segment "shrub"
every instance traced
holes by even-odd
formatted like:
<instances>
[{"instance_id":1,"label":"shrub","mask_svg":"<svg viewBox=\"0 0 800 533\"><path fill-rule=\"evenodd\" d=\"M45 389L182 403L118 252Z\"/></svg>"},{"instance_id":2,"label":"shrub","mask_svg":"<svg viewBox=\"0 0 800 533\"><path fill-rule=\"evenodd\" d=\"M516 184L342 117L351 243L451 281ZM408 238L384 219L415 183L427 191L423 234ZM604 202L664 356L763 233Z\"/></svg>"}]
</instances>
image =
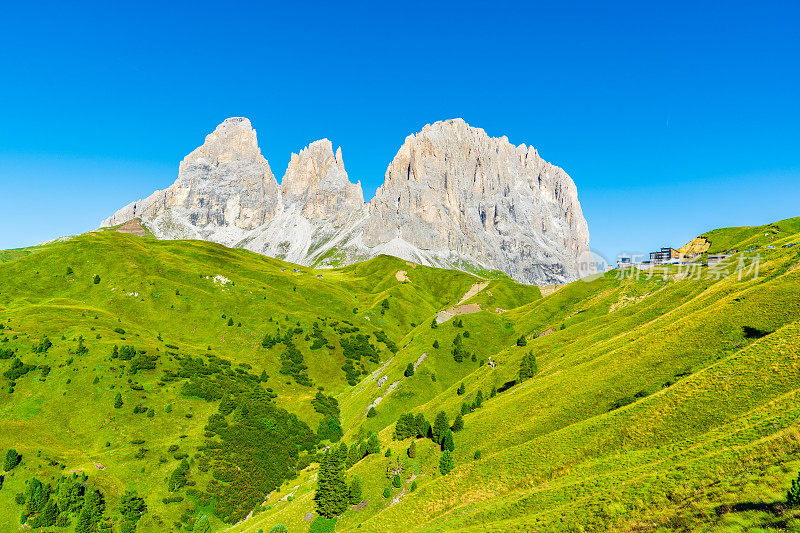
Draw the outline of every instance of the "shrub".
<instances>
[{"instance_id":1,"label":"shrub","mask_svg":"<svg viewBox=\"0 0 800 533\"><path fill-rule=\"evenodd\" d=\"M431 323L430 327L432 328L430 329L434 329L438 328L438 324L436 319L434 318Z\"/></svg>"},{"instance_id":2,"label":"shrub","mask_svg":"<svg viewBox=\"0 0 800 533\"><path fill-rule=\"evenodd\" d=\"M413 458L412 459L416 457L416 442L412 441L407 450L407 454L409 458Z\"/></svg>"},{"instance_id":3,"label":"shrub","mask_svg":"<svg viewBox=\"0 0 800 533\"><path fill-rule=\"evenodd\" d=\"M475 451L473 456L474 460L480 460L482 456L482 453L480 449L479 449Z\"/></svg>"},{"instance_id":4,"label":"shrub","mask_svg":"<svg viewBox=\"0 0 800 533\"><path fill-rule=\"evenodd\" d=\"M432 347L438 350L439 346L438 340L434 340Z\"/></svg>"},{"instance_id":5,"label":"shrub","mask_svg":"<svg viewBox=\"0 0 800 533\"><path fill-rule=\"evenodd\" d=\"M397 488L399 488L402 486L402 482L401 478L399 474L395 474L393 478L392 485Z\"/></svg>"},{"instance_id":6,"label":"shrub","mask_svg":"<svg viewBox=\"0 0 800 533\"><path fill-rule=\"evenodd\" d=\"M412 492L416 490L418 486L417 482L415 481L414 480L411 484L410 488L410 492Z\"/></svg>"},{"instance_id":7,"label":"shrub","mask_svg":"<svg viewBox=\"0 0 800 533\"><path fill-rule=\"evenodd\" d=\"M101 280L99 275L95 274L93 278L93 283L96 285L100 283L100 279Z\"/></svg>"}]
</instances>

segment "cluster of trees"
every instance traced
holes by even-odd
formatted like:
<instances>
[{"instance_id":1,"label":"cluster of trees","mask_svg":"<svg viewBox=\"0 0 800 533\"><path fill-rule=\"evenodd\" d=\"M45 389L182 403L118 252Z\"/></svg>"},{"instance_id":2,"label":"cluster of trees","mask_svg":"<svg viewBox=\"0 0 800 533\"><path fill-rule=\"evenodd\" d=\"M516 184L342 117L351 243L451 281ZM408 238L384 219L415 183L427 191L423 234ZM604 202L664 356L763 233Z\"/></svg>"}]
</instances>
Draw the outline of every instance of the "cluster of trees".
<instances>
[{"instance_id":1,"label":"cluster of trees","mask_svg":"<svg viewBox=\"0 0 800 533\"><path fill-rule=\"evenodd\" d=\"M16 450L12 448L7 451L4 461L3 469L7 472L13 470L21 461L21 456Z\"/></svg>"},{"instance_id":2,"label":"cluster of trees","mask_svg":"<svg viewBox=\"0 0 800 533\"><path fill-rule=\"evenodd\" d=\"M219 412L210 417L205 428L206 444L199 448L200 456L196 460L197 469L210 468L213 477L205 491L190 488L194 499L202 506L213 503L214 514L227 523L235 523L241 520L285 480L295 478L301 450L314 453L319 440L316 434L294 414L277 407L273 399L278 396L262 385L261 378L244 367L232 370L230 361L211 355L205 357L175 356L180 368L175 371L165 369L162 381L169 382L184 380L181 390L182 394L219 402Z\"/></svg>"},{"instance_id":3,"label":"cluster of trees","mask_svg":"<svg viewBox=\"0 0 800 533\"><path fill-rule=\"evenodd\" d=\"M47 352L52 346L52 343L48 337L44 336L42 340L38 343L34 345L32 350L34 353L43 354Z\"/></svg>"},{"instance_id":4,"label":"cluster of trees","mask_svg":"<svg viewBox=\"0 0 800 533\"><path fill-rule=\"evenodd\" d=\"M279 373L292 376L299 385L306 386L313 386L313 382L308 375L307 370L302 353L294 343L293 336L304 333L298 322L298 327L290 327L282 337L280 330L274 335L266 333L261 342L263 347L269 349L280 343L285 345L284 353L280 356L281 366Z\"/></svg>"},{"instance_id":5,"label":"cluster of trees","mask_svg":"<svg viewBox=\"0 0 800 533\"><path fill-rule=\"evenodd\" d=\"M343 431L341 427L339 404L335 397L325 395L322 390L318 390L317 394L311 402L316 412L322 414L323 416L319 423L317 434L320 440L329 440L332 442L338 442L343 435Z\"/></svg>"},{"instance_id":6,"label":"cluster of trees","mask_svg":"<svg viewBox=\"0 0 800 533\"><path fill-rule=\"evenodd\" d=\"M477 359L475 354L465 349L463 345L462 334L458 333L453 340L453 346L452 353L453 357L456 362L462 362L467 359L474 361ZM464 331L465 335L469 332ZM439 343L435 343L435 345Z\"/></svg>"},{"instance_id":7,"label":"cluster of trees","mask_svg":"<svg viewBox=\"0 0 800 533\"><path fill-rule=\"evenodd\" d=\"M3 373L3 376L13 382L25 375L29 372L34 370L38 367L35 365L24 364L17 356L12 361L9 369Z\"/></svg>"},{"instance_id":8,"label":"cluster of trees","mask_svg":"<svg viewBox=\"0 0 800 533\"><path fill-rule=\"evenodd\" d=\"M345 443L341 443L338 447L327 451L322 458L317 479L317 485L314 500L318 514L327 518L332 518L340 515L346 510L348 505L356 505L361 501L363 488L359 477L355 475L348 486L346 479L346 470L350 466L350 454L355 444L348 448Z\"/></svg>"},{"instance_id":9,"label":"cluster of trees","mask_svg":"<svg viewBox=\"0 0 800 533\"><path fill-rule=\"evenodd\" d=\"M341 368L345 373L346 379L351 386L355 386L368 372L364 364L364 359L377 364L380 360L379 353L375 347L370 341L369 335L359 333L348 337L341 336L339 340L343 351L345 363Z\"/></svg>"},{"instance_id":10,"label":"cluster of trees","mask_svg":"<svg viewBox=\"0 0 800 533\"><path fill-rule=\"evenodd\" d=\"M104 520L106 508L104 497L100 491L88 487L87 476L74 474L70 477L62 477L57 480L54 486L49 483L44 484L35 477L27 482L25 492L16 495L16 503L25 506L19 521L33 528L48 527L66 527L70 525L72 517L76 516L75 533L87 533L95 531L101 527L110 528L110 524ZM139 517L147 509L142 499ZM127 530L122 531L134 531L133 527ZM123 523L126 518L123 512Z\"/></svg>"}]
</instances>

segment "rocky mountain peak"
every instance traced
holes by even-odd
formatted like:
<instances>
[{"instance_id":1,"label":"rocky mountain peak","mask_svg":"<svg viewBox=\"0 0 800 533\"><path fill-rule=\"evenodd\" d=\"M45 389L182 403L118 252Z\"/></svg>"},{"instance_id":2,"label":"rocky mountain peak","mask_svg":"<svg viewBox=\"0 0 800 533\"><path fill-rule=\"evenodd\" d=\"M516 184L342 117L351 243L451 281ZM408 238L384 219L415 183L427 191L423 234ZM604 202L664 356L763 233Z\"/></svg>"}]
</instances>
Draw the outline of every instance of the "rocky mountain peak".
<instances>
[{"instance_id":1,"label":"rocky mountain peak","mask_svg":"<svg viewBox=\"0 0 800 533\"><path fill-rule=\"evenodd\" d=\"M578 278L578 257L588 250L588 229L580 207L574 182L562 169L543 160L532 146L511 144L506 137L490 137L483 129L471 127L461 118L431 123L407 138L385 172L385 181L369 204L365 204L360 182L350 183L340 147L334 152L330 139L319 139L291 156L280 187L258 146L256 132L245 117L228 118L181 162L177 182L143 200L133 202L102 223L109 227L137 217L159 238L200 238L235 246L298 263L320 266L348 264L384 253L429 265L472 270L496 269L526 283L560 283Z\"/></svg>"},{"instance_id":2,"label":"rocky mountain peak","mask_svg":"<svg viewBox=\"0 0 800 533\"><path fill-rule=\"evenodd\" d=\"M361 207L364 203L363 194L360 183L351 183L345 168L340 147L334 155L331 141L326 138L312 142L298 154L293 153L281 183L283 193L286 205L298 205L303 215L309 218L334 219L346 218L352 211Z\"/></svg>"}]
</instances>

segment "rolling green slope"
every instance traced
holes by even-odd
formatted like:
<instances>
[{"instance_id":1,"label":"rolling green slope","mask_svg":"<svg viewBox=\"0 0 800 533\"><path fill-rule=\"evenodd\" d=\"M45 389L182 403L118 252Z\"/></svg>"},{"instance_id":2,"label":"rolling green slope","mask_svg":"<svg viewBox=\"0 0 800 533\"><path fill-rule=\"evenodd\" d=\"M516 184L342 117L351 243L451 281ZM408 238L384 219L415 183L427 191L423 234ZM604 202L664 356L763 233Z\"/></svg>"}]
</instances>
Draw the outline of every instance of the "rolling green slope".
<instances>
[{"instance_id":1,"label":"rolling green slope","mask_svg":"<svg viewBox=\"0 0 800 533\"><path fill-rule=\"evenodd\" d=\"M690 271L674 266L643 273L627 270L572 283L547 296L507 279L492 279L465 302L460 301L480 279L462 272L434 269L385 256L343 268L316 270L201 241L156 241L106 230L8 255L0 267L0 452L15 447L23 459L4 476L0 496L0 530L17 530L23 513L29 524L44 515L31 491L37 479L55 489L60 476L77 481L86 492L99 489L106 503L97 527L131 528L131 518L118 510L133 490L148 506L135 523L135 531L189 531L208 520L212 531L268 531L279 523L292 531L323 531L335 525L315 515L314 495L325 451L343 442L357 453L346 472L348 483L356 474L363 483L363 497L335 520L336 531L491 531L698 530L721 531L800 527L800 513L783 506L785 491L798 469L800 401L800 248L780 245L800 240L797 218L773 224L772 249L760 248L757 277L752 253L739 253L716 267ZM395 438L396 421L406 413L422 413L430 423L443 411L451 424L461 412L464 428L453 433L454 470L440 473L441 448L429 438ZM736 228L705 233L715 248L766 246L763 228ZM47 529L73 532L83 511L78 503L72 510L57 508L64 525ZM536 357L536 375L518 383L520 365ZM436 325L437 312L462 304L453 317ZM358 448L377 436L379 452L365 455Z\"/></svg>"}]
</instances>

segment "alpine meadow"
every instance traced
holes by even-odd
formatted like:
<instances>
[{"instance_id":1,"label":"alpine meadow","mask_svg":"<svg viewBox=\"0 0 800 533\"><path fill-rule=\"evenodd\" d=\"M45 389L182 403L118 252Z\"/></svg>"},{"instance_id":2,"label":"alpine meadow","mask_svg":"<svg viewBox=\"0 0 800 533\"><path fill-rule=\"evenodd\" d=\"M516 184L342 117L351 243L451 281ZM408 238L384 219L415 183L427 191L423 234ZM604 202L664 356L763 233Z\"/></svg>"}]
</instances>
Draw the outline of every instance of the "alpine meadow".
<instances>
[{"instance_id":1,"label":"alpine meadow","mask_svg":"<svg viewBox=\"0 0 800 533\"><path fill-rule=\"evenodd\" d=\"M795 528L800 520L788 491L799 467L800 301L800 219L790 219L763 227L719 229L701 236L712 253L718 248L741 250L717 264L706 266L709 251L701 252L694 270L667 264L640 272L632 266L545 290L498 275L486 280L461 271L435 269L384 255L342 268L316 270L204 241L164 241L108 229L29 249L5 251L0 266L0 341L5 391L0 398L0 445L7 450L0 500L2 530L15 530L20 523L50 531L283 531L351 531L665 530L736 531L742 528Z\"/></svg>"}]
</instances>

